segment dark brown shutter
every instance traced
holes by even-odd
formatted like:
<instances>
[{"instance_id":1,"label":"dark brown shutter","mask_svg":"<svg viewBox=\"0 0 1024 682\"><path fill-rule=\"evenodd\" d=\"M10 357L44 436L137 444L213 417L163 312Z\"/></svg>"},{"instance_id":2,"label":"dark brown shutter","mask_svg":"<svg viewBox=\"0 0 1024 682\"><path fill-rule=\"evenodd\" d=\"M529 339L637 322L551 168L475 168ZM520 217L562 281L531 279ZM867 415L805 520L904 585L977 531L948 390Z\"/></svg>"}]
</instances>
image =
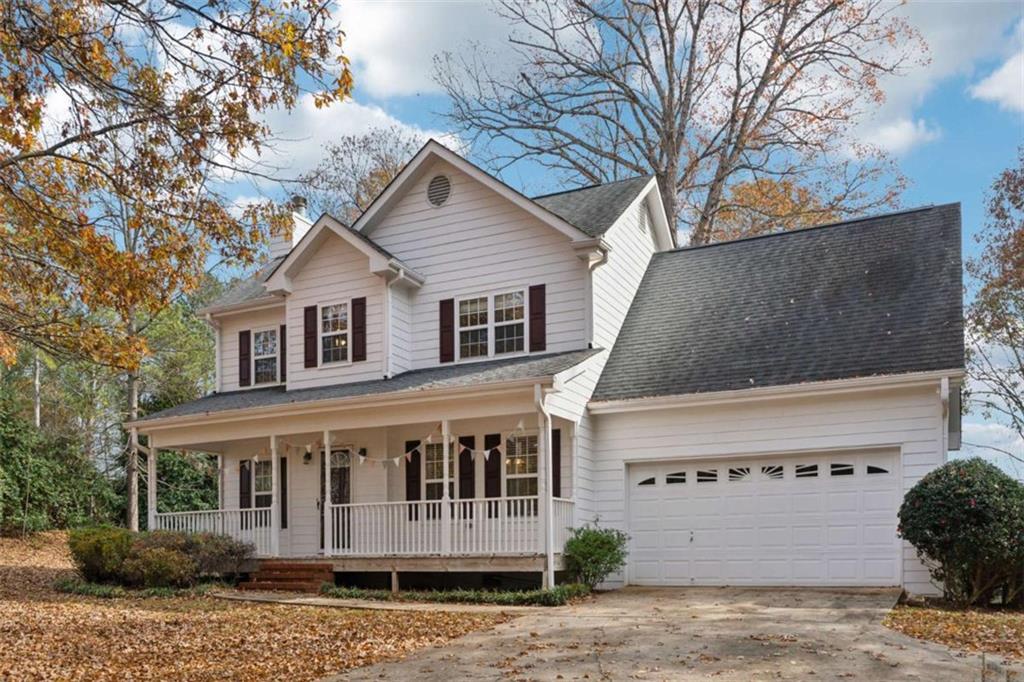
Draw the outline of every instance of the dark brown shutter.
<instances>
[{"instance_id":1,"label":"dark brown shutter","mask_svg":"<svg viewBox=\"0 0 1024 682\"><path fill-rule=\"evenodd\" d=\"M475 436L460 436L458 440L459 446L458 475L459 480L458 489L458 499L473 499L475 496L475 467L472 452L475 448Z\"/></svg>"},{"instance_id":2,"label":"dark brown shutter","mask_svg":"<svg viewBox=\"0 0 1024 682\"><path fill-rule=\"evenodd\" d=\"M406 485L406 501L417 501L421 499L421 480L420 453L419 449L412 450L419 447L420 441L407 441L405 444L405 452L413 451L410 458L406 462L406 469L405 473Z\"/></svg>"},{"instance_id":3,"label":"dark brown shutter","mask_svg":"<svg viewBox=\"0 0 1024 682\"><path fill-rule=\"evenodd\" d=\"M501 434L487 434L484 439L484 447L489 453L486 459L485 466L485 496L489 498L492 497L501 497L501 474L502 458L500 452L497 448L501 445Z\"/></svg>"},{"instance_id":4,"label":"dark brown shutter","mask_svg":"<svg viewBox=\"0 0 1024 682\"><path fill-rule=\"evenodd\" d=\"M352 361L366 361L366 297L354 298L351 303L352 311Z\"/></svg>"},{"instance_id":5,"label":"dark brown shutter","mask_svg":"<svg viewBox=\"0 0 1024 682\"><path fill-rule=\"evenodd\" d=\"M455 357L454 299L445 299L440 302L440 362L444 363L449 362L453 362Z\"/></svg>"},{"instance_id":6,"label":"dark brown shutter","mask_svg":"<svg viewBox=\"0 0 1024 682\"><path fill-rule=\"evenodd\" d=\"M288 500L287 457L280 457L279 464L279 474L280 492L279 497L281 513L280 515L281 523L281 529L288 529Z\"/></svg>"},{"instance_id":7,"label":"dark brown shutter","mask_svg":"<svg viewBox=\"0 0 1024 682\"><path fill-rule=\"evenodd\" d=\"M286 325L280 325L278 342L279 354L279 380L282 382L286 381L287 375L287 340Z\"/></svg>"},{"instance_id":8,"label":"dark brown shutter","mask_svg":"<svg viewBox=\"0 0 1024 682\"><path fill-rule=\"evenodd\" d=\"M304 368L315 368L318 366L317 349L317 306L312 306L304 307Z\"/></svg>"},{"instance_id":9,"label":"dark brown shutter","mask_svg":"<svg viewBox=\"0 0 1024 682\"><path fill-rule=\"evenodd\" d=\"M421 468L420 464L421 458L419 449L420 441L407 441L405 444L405 452L411 452L410 458L405 462L406 501L417 501L421 499ZM411 522L419 519L419 510L418 506L410 506L408 510L408 517Z\"/></svg>"},{"instance_id":10,"label":"dark brown shutter","mask_svg":"<svg viewBox=\"0 0 1024 682\"><path fill-rule=\"evenodd\" d=\"M529 352L546 351L546 286L542 284L529 287Z\"/></svg>"},{"instance_id":11,"label":"dark brown shutter","mask_svg":"<svg viewBox=\"0 0 1024 682\"><path fill-rule=\"evenodd\" d=\"M245 509L252 508L252 461L247 459L239 462L239 509Z\"/></svg>"},{"instance_id":12,"label":"dark brown shutter","mask_svg":"<svg viewBox=\"0 0 1024 682\"><path fill-rule=\"evenodd\" d=\"M239 386L243 387L251 385L251 334L250 330L239 331L238 337L239 379Z\"/></svg>"},{"instance_id":13,"label":"dark brown shutter","mask_svg":"<svg viewBox=\"0 0 1024 682\"><path fill-rule=\"evenodd\" d=\"M552 476L552 497L561 497L561 436L560 429L551 429L551 436Z\"/></svg>"}]
</instances>

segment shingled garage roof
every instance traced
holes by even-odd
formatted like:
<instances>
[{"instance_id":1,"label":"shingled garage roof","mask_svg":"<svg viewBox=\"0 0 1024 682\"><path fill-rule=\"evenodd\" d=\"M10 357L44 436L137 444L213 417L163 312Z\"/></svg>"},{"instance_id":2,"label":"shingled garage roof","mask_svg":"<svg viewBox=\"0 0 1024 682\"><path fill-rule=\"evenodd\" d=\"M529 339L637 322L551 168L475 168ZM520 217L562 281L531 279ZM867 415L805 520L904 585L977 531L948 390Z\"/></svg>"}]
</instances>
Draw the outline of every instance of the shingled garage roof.
<instances>
[{"instance_id":1,"label":"shingled garage roof","mask_svg":"<svg viewBox=\"0 0 1024 682\"><path fill-rule=\"evenodd\" d=\"M589 236L597 238L604 234L650 181L653 176L643 176L624 180L546 195L533 197L533 201L582 231Z\"/></svg>"},{"instance_id":2,"label":"shingled garage roof","mask_svg":"<svg viewBox=\"0 0 1024 682\"><path fill-rule=\"evenodd\" d=\"M594 394L595 402L744 389L859 377L962 368L964 363L959 204L951 204L701 247L679 249L654 255Z\"/></svg>"},{"instance_id":3,"label":"shingled garage roof","mask_svg":"<svg viewBox=\"0 0 1024 682\"><path fill-rule=\"evenodd\" d=\"M149 415L138 421L142 423L175 417L200 416L230 411L350 398L371 397L406 392L471 387L553 376L574 366L597 353L598 348L559 353L443 366L405 372L391 378L288 391L282 386L217 393Z\"/></svg>"}]
</instances>

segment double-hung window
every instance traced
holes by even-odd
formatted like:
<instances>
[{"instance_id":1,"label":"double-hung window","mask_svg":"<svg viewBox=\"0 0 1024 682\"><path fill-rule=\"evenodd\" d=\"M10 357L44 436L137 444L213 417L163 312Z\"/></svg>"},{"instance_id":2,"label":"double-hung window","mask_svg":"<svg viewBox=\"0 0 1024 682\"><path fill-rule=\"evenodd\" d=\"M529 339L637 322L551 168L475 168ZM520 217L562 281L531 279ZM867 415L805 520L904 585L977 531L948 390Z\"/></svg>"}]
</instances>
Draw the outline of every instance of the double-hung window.
<instances>
[{"instance_id":1,"label":"double-hung window","mask_svg":"<svg viewBox=\"0 0 1024 682\"><path fill-rule=\"evenodd\" d=\"M321 365L340 362L347 362L349 357L349 339L348 306L347 302L321 306L320 313L321 335L320 333Z\"/></svg>"},{"instance_id":2,"label":"double-hung window","mask_svg":"<svg viewBox=\"0 0 1024 682\"><path fill-rule=\"evenodd\" d=\"M254 507L259 508L270 507L272 502L272 462L261 460L254 463L253 473Z\"/></svg>"},{"instance_id":3,"label":"double-hung window","mask_svg":"<svg viewBox=\"0 0 1024 682\"><path fill-rule=\"evenodd\" d=\"M505 469L506 497L534 496L538 494L538 437L534 435L512 435L506 440Z\"/></svg>"},{"instance_id":4,"label":"double-hung window","mask_svg":"<svg viewBox=\"0 0 1024 682\"><path fill-rule=\"evenodd\" d=\"M458 308L458 337L459 359L465 359L521 352L525 349L526 317L525 294L523 289L491 295L461 299Z\"/></svg>"},{"instance_id":5,"label":"double-hung window","mask_svg":"<svg viewBox=\"0 0 1024 682\"><path fill-rule=\"evenodd\" d=\"M444 460L443 443L427 443L425 447L424 459L425 463L425 500L442 500L444 487ZM449 453L448 470L449 484L449 498L454 498L455 472L454 447Z\"/></svg>"},{"instance_id":6,"label":"double-hung window","mask_svg":"<svg viewBox=\"0 0 1024 682\"><path fill-rule=\"evenodd\" d=\"M253 335L253 342L254 384L274 383L278 381L278 341L276 328L268 330L255 331Z\"/></svg>"}]
</instances>

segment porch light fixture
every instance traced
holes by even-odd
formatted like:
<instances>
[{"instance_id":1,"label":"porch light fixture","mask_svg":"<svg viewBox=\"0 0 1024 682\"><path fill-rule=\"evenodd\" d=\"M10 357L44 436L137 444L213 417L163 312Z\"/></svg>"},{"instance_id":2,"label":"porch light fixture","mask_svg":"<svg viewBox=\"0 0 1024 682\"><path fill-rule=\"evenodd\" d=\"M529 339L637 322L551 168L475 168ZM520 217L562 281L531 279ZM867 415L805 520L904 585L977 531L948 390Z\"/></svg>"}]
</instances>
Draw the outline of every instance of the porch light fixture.
<instances>
[{"instance_id":1,"label":"porch light fixture","mask_svg":"<svg viewBox=\"0 0 1024 682\"><path fill-rule=\"evenodd\" d=\"M306 465L310 464L312 459L312 448L310 444L305 445L305 451L303 455L303 464Z\"/></svg>"}]
</instances>

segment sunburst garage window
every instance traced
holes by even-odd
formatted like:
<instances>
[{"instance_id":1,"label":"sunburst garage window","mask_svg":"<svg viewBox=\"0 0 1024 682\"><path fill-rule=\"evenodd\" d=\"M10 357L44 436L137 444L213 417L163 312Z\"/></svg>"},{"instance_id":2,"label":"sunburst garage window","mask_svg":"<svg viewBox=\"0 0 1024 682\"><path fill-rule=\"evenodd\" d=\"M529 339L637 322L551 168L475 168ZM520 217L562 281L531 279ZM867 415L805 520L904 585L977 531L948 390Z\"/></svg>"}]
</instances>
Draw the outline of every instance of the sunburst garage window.
<instances>
[{"instance_id":1,"label":"sunburst garage window","mask_svg":"<svg viewBox=\"0 0 1024 682\"><path fill-rule=\"evenodd\" d=\"M255 384L273 383L277 381L277 370L278 366L277 355L277 330L256 331L253 335L253 348Z\"/></svg>"},{"instance_id":2,"label":"sunburst garage window","mask_svg":"<svg viewBox=\"0 0 1024 682\"><path fill-rule=\"evenodd\" d=\"M327 305L321 307L321 364L327 364L347 361L349 340L348 335L348 305L344 303Z\"/></svg>"}]
</instances>

